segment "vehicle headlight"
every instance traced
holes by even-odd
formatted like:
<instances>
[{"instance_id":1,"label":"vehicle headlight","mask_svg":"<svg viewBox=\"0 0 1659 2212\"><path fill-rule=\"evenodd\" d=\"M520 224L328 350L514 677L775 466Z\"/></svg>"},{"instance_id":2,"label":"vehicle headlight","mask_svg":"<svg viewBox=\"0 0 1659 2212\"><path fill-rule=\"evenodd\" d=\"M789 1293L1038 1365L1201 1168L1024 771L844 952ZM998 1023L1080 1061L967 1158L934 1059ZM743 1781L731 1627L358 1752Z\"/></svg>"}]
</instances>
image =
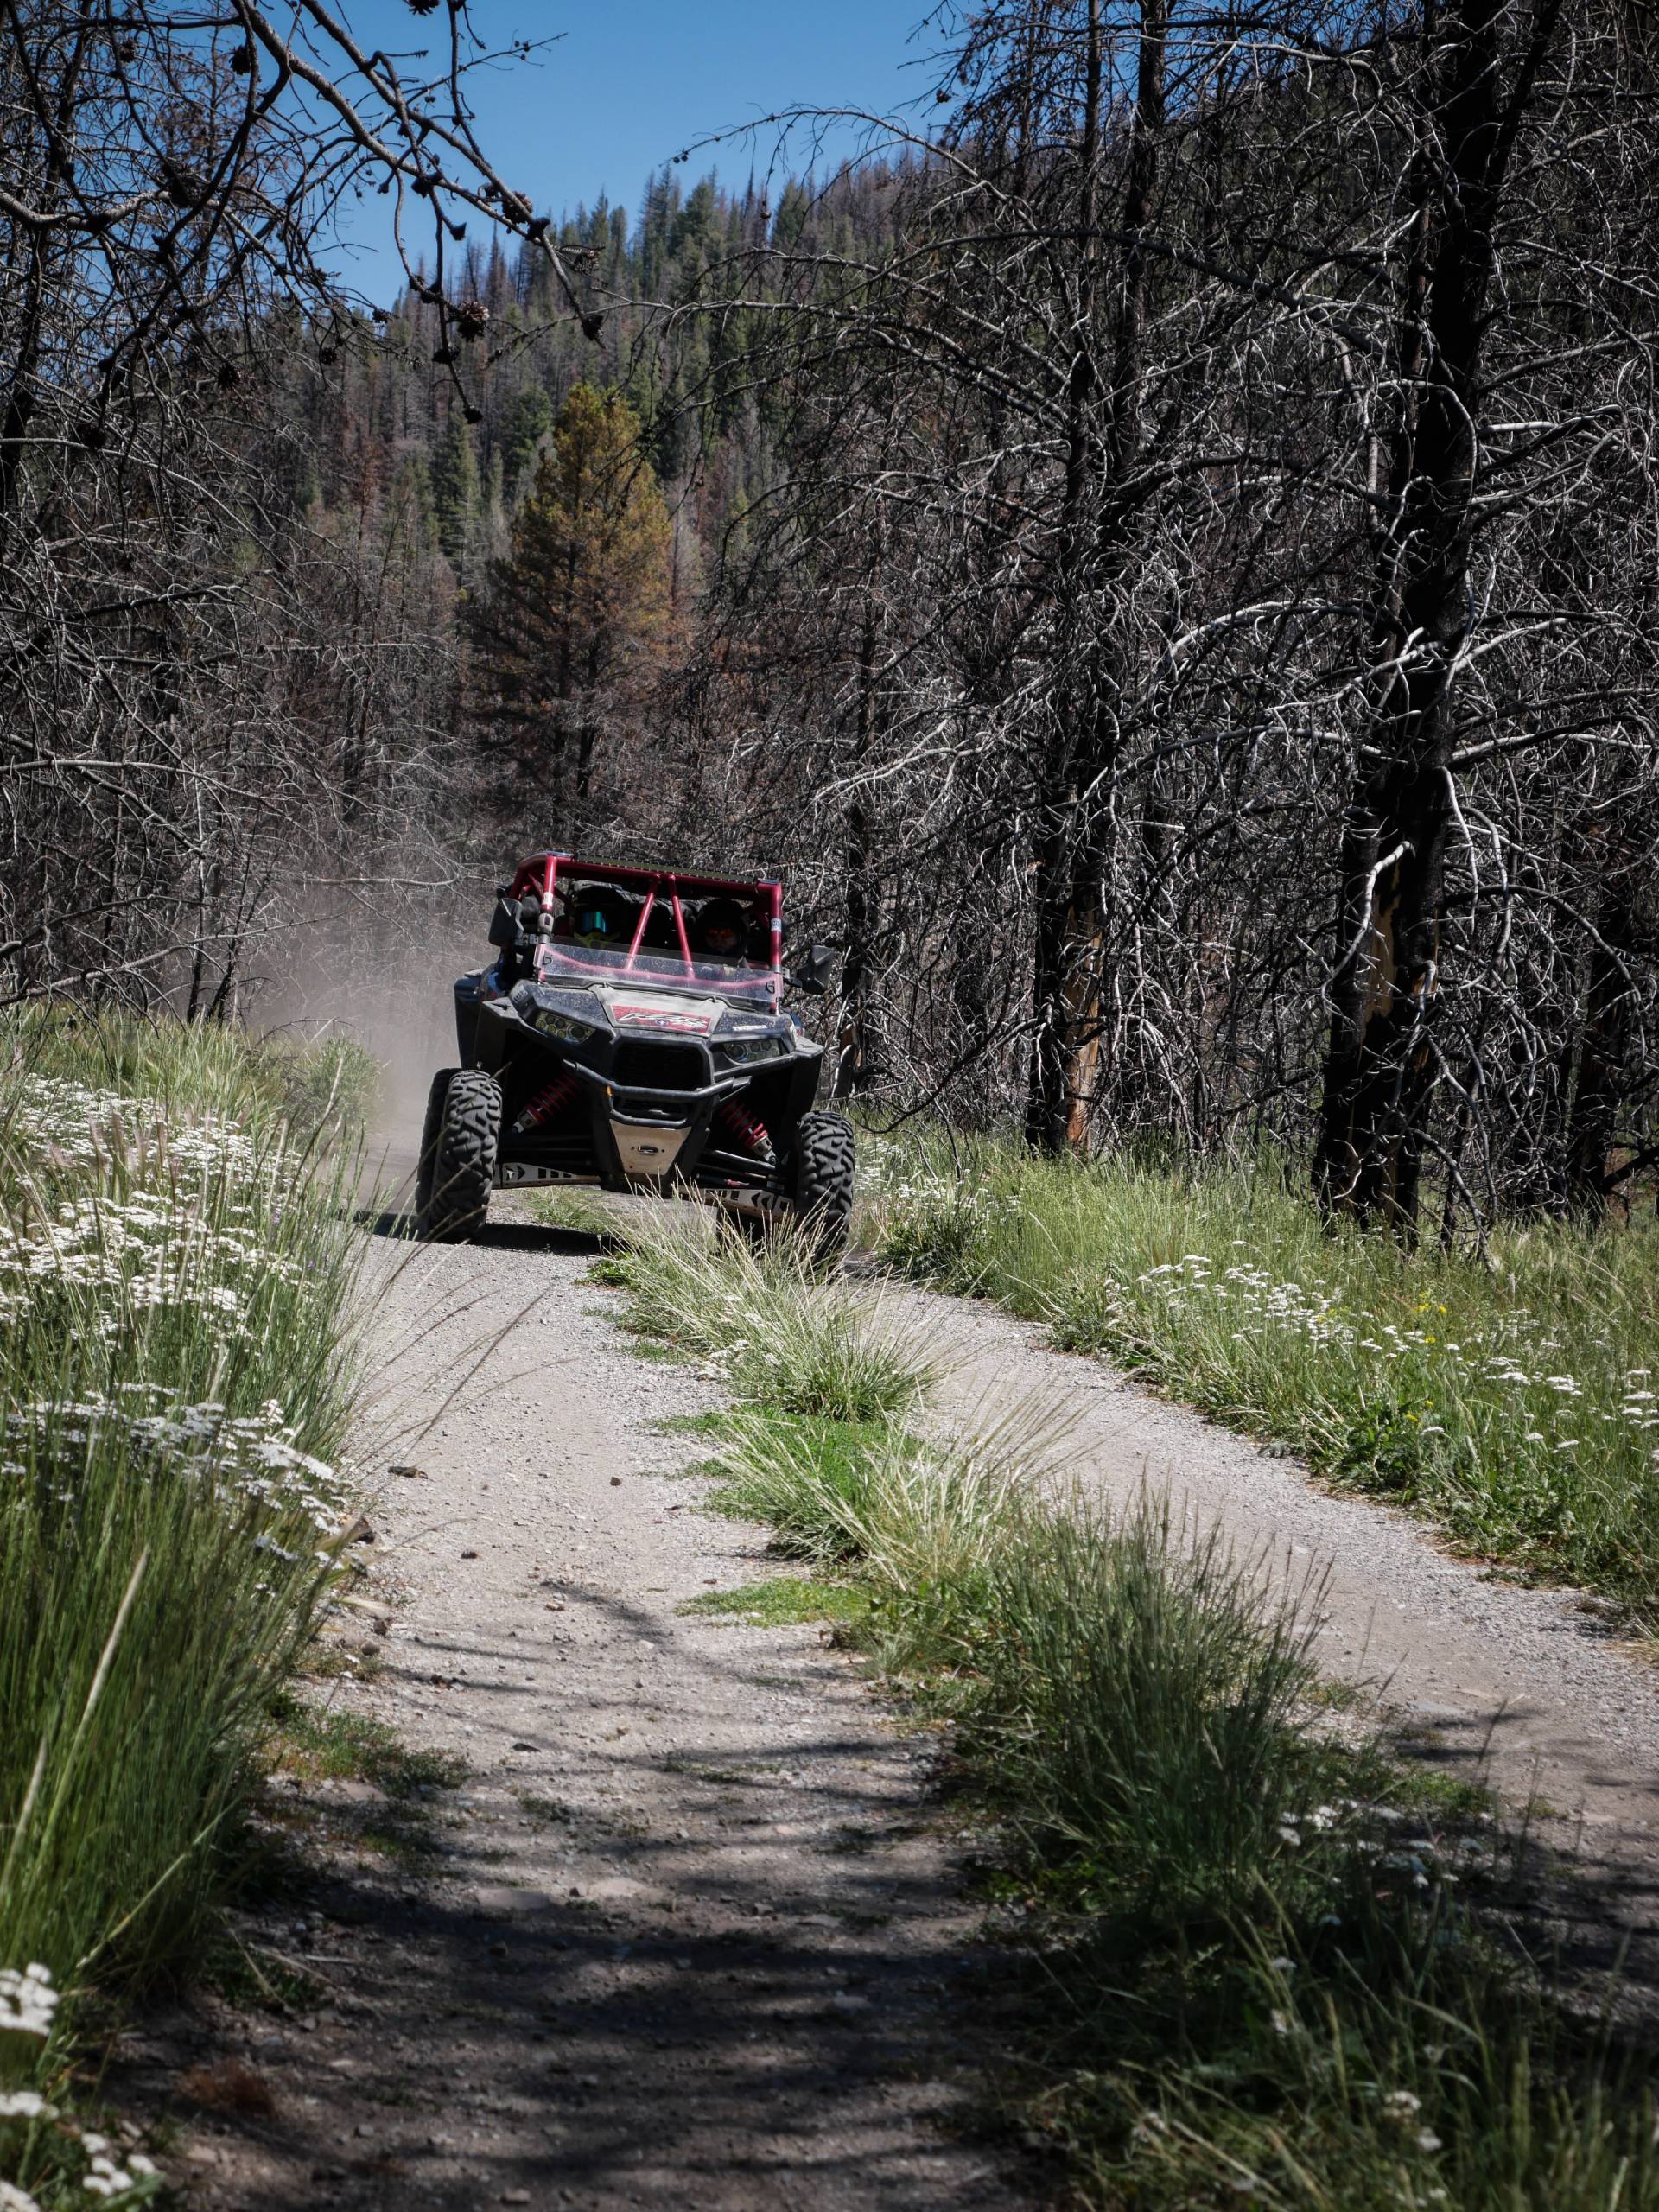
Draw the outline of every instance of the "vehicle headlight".
<instances>
[{"instance_id":1,"label":"vehicle headlight","mask_svg":"<svg viewBox=\"0 0 1659 2212\"><path fill-rule=\"evenodd\" d=\"M575 1044L582 1043L597 1033L596 1027L556 1009L538 1007L531 1010L527 1016L530 1026L544 1034L561 1041Z\"/></svg>"},{"instance_id":2,"label":"vehicle headlight","mask_svg":"<svg viewBox=\"0 0 1659 2212\"><path fill-rule=\"evenodd\" d=\"M734 1065L745 1065L780 1056L786 1049L784 1040L771 1035L748 1039L721 1040L724 1051L729 1061Z\"/></svg>"}]
</instances>

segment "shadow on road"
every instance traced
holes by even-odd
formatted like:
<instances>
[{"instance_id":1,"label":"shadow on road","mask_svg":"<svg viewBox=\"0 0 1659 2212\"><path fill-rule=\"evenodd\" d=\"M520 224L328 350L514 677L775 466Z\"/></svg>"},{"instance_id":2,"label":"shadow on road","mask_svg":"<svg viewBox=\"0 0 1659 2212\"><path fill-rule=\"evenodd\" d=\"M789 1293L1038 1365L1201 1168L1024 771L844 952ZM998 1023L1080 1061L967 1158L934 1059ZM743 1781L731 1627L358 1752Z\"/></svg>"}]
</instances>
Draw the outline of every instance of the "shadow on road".
<instances>
[{"instance_id":1,"label":"shadow on road","mask_svg":"<svg viewBox=\"0 0 1659 2212\"><path fill-rule=\"evenodd\" d=\"M423 1637L388 1652L387 1666L428 1700L471 1692L486 1764L462 1788L436 1792L426 1861L399 1870L375 1852L376 1810L315 1789L301 1801L335 1847L331 1862L306 1882L307 1931L289 1967L315 1974L301 2017L274 2024L251 2060L321 2093L236 2114L233 2132L270 2162L264 2181L243 2172L233 2197L198 2194L226 2212L292 2212L296 2174L338 2212L476 2212L497 2203L684 2212L764 2212L795 2205L849 2212L1001 2212L1023 2200L976 2157L963 2162L947 2130L963 2125L962 2075L985 2052L969 2020L1007 2022L1020 1995L1020 1961L935 1928L937 1872L906 1849L912 1834L862 1725L832 1708L809 1734L785 1725L734 1750L717 1727L646 1745L604 1704L556 1714L506 1758L489 1733L524 1724L488 1707L516 1687L489 1679L495 1661L532 1662L556 1680L566 1630L549 1629L540 1651L524 1638ZM677 1629L572 1580L560 1585L566 1605L601 1611L627 1680ZM199 2125L213 2118L194 2087L218 2079L198 2067L175 2076L175 2108ZM762 1654L735 1645L728 1659L699 1652L697 1666L749 1685ZM590 1769L574 1791L560 1766L578 1719ZM274 1912L271 1933L244 1928L263 1950L292 1954L296 1942ZM817 1704L822 1687L809 1669L795 1694ZM937 1814L925 1794L906 1811Z\"/></svg>"},{"instance_id":2,"label":"shadow on road","mask_svg":"<svg viewBox=\"0 0 1659 2212\"><path fill-rule=\"evenodd\" d=\"M467 1244L486 1250L560 1254L575 1256L591 1255L610 1248L615 1239L609 1232L583 1230L517 1218L490 1220L466 1241ZM416 1242L415 1216L410 1210L362 1208L353 1216L358 1224L372 1235L395 1242Z\"/></svg>"}]
</instances>

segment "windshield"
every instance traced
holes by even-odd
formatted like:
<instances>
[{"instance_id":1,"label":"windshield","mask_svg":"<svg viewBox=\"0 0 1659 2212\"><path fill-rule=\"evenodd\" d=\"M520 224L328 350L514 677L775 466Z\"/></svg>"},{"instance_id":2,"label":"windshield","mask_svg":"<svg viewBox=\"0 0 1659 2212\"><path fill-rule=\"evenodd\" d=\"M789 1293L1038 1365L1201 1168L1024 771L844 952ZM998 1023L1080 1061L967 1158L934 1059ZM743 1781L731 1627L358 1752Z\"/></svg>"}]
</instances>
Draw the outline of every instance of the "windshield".
<instances>
[{"instance_id":1,"label":"windshield","mask_svg":"<svg viewBox=\"0 0 1659 2212\"><path fill-rule=\"evenodd\" d=\"M774 1005L774 978L771 970L742 962L693 956L689 970L685 958L677 952L641 949L631 957L624 945L613 950L556 938L537 944L537 974L541 982L576 982L614 986L626 983L714 995L772 1011Z\"/></svg>"}]
</instances>

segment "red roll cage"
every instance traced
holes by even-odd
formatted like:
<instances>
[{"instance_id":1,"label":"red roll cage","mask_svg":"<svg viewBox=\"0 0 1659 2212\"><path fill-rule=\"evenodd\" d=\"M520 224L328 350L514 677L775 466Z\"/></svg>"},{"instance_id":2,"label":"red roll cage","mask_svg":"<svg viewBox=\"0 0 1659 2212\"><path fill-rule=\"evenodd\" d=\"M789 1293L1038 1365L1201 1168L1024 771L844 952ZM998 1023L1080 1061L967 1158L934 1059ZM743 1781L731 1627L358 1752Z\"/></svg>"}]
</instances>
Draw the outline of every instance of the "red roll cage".
<instances>
[{"instance_id":1,"label":"red roll cage","mask_svg":"<svg viewBox=\"0 0 1659 2212\"><path fill-rule=\"evenodd\" d=\"M517 899L533 890L539 894L544 913L550 913L561 880L601 883L645 894L622 973L633 970L652 912L659 897L671 904L684 976L695 981L696 970L681 901L683 895L695 899L715 894L749 899L761 906L768 925L769 965L774 979L782 980L782 883L774 880L742 880L669 869L638 868L589 861L568 852L549 851L531 855L521 862L512 881L511 894Z\"/></svg>"}]
</instances>

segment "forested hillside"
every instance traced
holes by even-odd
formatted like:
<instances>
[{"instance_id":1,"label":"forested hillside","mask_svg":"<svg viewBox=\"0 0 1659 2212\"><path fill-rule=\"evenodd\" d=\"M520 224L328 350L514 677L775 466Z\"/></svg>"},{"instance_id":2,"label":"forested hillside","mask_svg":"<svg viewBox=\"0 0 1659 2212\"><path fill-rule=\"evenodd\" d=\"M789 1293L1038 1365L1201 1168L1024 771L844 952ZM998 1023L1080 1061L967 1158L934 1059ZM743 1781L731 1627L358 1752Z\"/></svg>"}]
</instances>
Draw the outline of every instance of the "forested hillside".
<instances>
[{"instance_id":1,"label":"forested hillside","mask_svg":"<svg viewBox=\"0 0 1659 2212\"><path fill-rule=\"evenodd\" d=\"M686 794L704 793L689 827L702 855L747 864L778 851L779 825L753 823L746 791L731 821L700 770L711 741L725 736L734 701L698 715L688 701L730 667L715 627L724 588L743 587L791 463L798 408L771 334L775 317L801 299L796 256L813 265L890 251L895 207L921 172L908 162L786 181L772 200L753 180L734 194L712 171L684 192L672 168L648 182L637 215L602 203L559 225L560 254L596 303L594 332L561 310L556 278L537 254L468 248L451 282L461 307L448 329L424 274L322 374L287 390L279 404L309 462L298 497L316 527L373 547L425 592L428 633L447 641L458 777L474 827L561 838L666 854L686 827Z\"/></svg>"},{"instance_id":2,"label":"forested hillside","mask_svg":"<svg viewBox=\"0 0 1659 2212\"><path fill-rule=\"evenodd\" d=\"M36 202L12 201L1 315L13 392L4 438L8 964L17 992L74 986L220 1014L280 964L283 931L351 913L353 941L484 889L511 849L544 839L785 869L799 928L839 945L838 1086L899 1110L931 1102L968 1123L1014 1119L1044 1148L1086 1147L1109 1134L1177 1151L1287 1141L1327 1206L1453 1238L1508 1211L1599 1211L1640 1191L1654 1155L1656 897L1655 139L1659 82L1649 11L1582 0L1353 11L1282 3L1189 14L1165 1L1012 0L952 17L934 103L846 170L762 185L741 144L688 191L670 166L634 212L602 206L550 224L508 181L442 163L472 155L435 77L384 181L415 216L400 297L354 299L309 232L255 283L195 154L146 156L172 226L131 238L116 343L67 273L107 246L114 218L51 217L67 156L37 97L49 79L86 132L118 93L158 145L214 143L245 79L230 33L183 91L159 8L9 52L5 131ZM382 157L342 126L364 190ZM283 219L309 220L302 168ZM106 149L109 194L134 178Z\"/></svg>"}]
</instances>

